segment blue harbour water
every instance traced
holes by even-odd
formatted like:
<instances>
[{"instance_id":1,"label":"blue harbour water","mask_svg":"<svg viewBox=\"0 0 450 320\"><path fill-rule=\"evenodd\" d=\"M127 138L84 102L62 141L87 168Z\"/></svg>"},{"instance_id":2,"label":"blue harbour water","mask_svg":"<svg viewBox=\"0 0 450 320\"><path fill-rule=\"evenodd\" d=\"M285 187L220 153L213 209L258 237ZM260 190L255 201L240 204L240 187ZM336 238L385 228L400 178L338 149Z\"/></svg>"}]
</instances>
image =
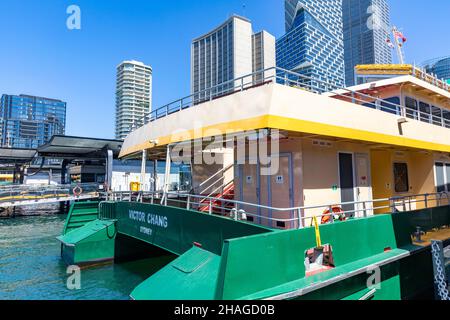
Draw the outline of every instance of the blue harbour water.
<instances>
[{"instance_id":1,"label":"blue harbour water","mask_svg":"<svg viewBox=\"0 0 450 320\"><path fill-rule=\"evenodd\" d=\"M68 290L66 284L68 277L66 266L60 258L60 244L55 238L61 234L65 216L51 214L42 216L26 217L21 217L10 219L0 219L0 300L127 300L131 292L135 287L149 276L146 271L149 267L147 260L117 265L109 265L81 271L81 290Z\"/></svg>"}]
</instances>

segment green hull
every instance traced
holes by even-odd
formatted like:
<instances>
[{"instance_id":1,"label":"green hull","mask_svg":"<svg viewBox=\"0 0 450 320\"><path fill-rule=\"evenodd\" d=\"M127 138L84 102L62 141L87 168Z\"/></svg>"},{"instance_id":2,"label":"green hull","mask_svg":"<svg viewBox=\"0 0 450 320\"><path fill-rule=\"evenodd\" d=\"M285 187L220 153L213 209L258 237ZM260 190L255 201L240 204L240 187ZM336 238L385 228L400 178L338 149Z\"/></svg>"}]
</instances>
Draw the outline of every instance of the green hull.
<instances>
[{"instance_id":1,"label":"green hull","mask_svg":"<svg viewBox=\"0 0 450 320\"><path fill-rule=\"evenodd\" d=\"M418 226L427 231L450 224L450 206L421 210L416 212L377 216L320 226L322 243L331 245L335 267L328 271L310 276L306 276L305 253L316 246L316 237L314 227L297 230L279 231L220 217L177 208L126 202L102 204L100 212L105 211L108 220L93 222L98 224L108 222L110 227L95 231L98 242L106 246L96 246L94 238L90 238L87 245L77 244L72 255L81 263L99 259L113 254L114 242L121 241L120 237L113 239L104 233L113 226L117 233L148 247L149 252L157 247L178 257L166 265L161 265L161 269L131 292L131 298L138 300L234 300L282 299L317 300L395 300L425 297L433 290L433 271L430 247L413 246L411 235ZM87 225L79 229L81 233L89 233L92 227Z\"/></svg>"}]
</instances>

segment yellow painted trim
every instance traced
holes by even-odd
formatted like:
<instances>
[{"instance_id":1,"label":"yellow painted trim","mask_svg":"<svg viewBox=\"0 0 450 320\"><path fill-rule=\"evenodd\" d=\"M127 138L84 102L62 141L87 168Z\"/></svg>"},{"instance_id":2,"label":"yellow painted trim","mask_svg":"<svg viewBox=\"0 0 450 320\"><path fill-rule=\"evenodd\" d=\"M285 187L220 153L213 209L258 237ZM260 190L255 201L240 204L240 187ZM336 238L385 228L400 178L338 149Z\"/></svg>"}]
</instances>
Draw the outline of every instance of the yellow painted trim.
<instances>
[{"instance_id":1,"label":"yellow painted trim","mask_svg":"<svg viewBox=\"0 0 450 320\"><path fill-rule=\"evenodd\" d=\"M187 131L169 136L158 138L158 146L164 146L170 144L210 137L212 136L206 132L218 131L230 134L236 133L244 131L260 129L269 127L268 126L270 116L263 116L254 118L223 123ZM147 149L151 149L157 146L148 142L131 147L125 150L122 150L119 157L121 158L141 151Z\"/></svg>"},{"instance_id":2,"label":"yellow painted trim","mask_svg":"<svg viewBox=\"0 0 450 320\"><path fill-rule=\"evenodd\" d=\"M265 116L229 122L191 130L181 134L158 138L159 142L158 146L164 146L169 144L199 139L213 136L207 132L211 130L230 134L250 130L254 130L266 128L270 128L296 132L328 136L368 142L408 147L418 149L445 152L450 152L450 145L429 142L402 137L383 134L321 123L271 115L265 115ZM141 151L145 149L151 149L156 146L149 142L131 147L121 152L120 157L124 157Z\"/></svg>"}]
</instances>

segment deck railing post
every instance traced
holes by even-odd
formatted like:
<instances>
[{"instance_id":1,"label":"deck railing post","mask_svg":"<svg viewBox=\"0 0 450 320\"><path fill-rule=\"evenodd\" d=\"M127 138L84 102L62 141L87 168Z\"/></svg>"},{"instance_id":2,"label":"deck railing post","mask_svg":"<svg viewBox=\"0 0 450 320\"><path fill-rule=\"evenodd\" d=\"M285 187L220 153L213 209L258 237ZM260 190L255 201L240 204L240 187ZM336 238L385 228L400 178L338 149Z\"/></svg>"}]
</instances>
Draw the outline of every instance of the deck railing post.
<instances>
[{"instance_id":1,"label":"deck railing post","mask_svg":"<svg viewBox=\"0 0 450 320\"><path fill-rule=\"evenodd\" d=\"M425 208L428 208L428 194L425 194L424 198L425 197L424 199L425 203Z\"/></svg>"},{"instance_id":2,"label":"deck railing post","mask_svg":"<svg viewBox=\"0 0 450 320\"><path fill-rule=\"evenodd\" d=\"M334 219L335 221L333 211L333 206L330 206L329 209L330 215L331 213L330 219L331 217L331 222L333 223L335 222Z\"/></svg>"},{"instance_id":3,"label":"deck railing post","mask_svg":"<svg viewBox=\"0 0 450 320\"><path fill-rule=\"evenodd\" d=\"M186 209L189 210L190 210L190 202L191 200L190 195L188 195L187 200L187 204Z\"/></svg>"},{"instance_id":4,"label":"deck railing post","mask_svg":"<svg viewBox=\"0 0 450 320\"><path fill-rule=\"evenodd\" d=\"M298 210L298 223L299 229L302 229L303 227L302 213L300 207Z\"/></svg>"}]
</instances>

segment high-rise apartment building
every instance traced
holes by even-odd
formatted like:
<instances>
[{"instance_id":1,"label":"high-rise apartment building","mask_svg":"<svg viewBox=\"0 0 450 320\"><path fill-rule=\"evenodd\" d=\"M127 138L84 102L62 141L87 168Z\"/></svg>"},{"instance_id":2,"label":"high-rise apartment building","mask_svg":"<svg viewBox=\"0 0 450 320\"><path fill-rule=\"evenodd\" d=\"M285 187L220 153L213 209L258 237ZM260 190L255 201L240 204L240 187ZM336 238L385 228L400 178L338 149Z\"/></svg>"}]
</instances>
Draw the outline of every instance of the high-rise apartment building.
<instances>
[{"instance_id":1,"label":"high-rise apartment building","mask_svg":"<svg viewBox=\"0 0 450 320\"><path fill-rule=\"evenodd\" d=\"M116 139L125 139L128 134L135 128L142 126L144 123L144 116L151 112L152 98L152 68L141 62L135 61L123 61L117 68L116 95L116 129L115 131Z\"/></svg>"},{"instance_id":2,"label":"high-rise apartment building","mask_svg":"<svg viewBox=\"0 0 450 320\"><path fill-rule=\"evenodd\" d=\"M345 78L347 86L355 85L355 66L369 64L392 64L392 50L389 46L386 41L390 34L390 11L389 6L386 0L343 0L342 8L343 14L344 47L345 55Z\"/></svg>"},{"instance_id":3,"label":"high-rise apartment building","mask_svg":"<svg viewBox=\"0 0 450 320\"><path fill-rule=\"evenodd\" d=\"M236 84L233 79L249 75L255 72L275 66L275 41L274 37L265 31L255 34L253 32L250 20L233 14L231 18L210 32L198 38L193 40L191 47L191 90L195 97L196 102L210 97L223 94L233 89ZM252 77L246 80L246 82L252 82Z\"/></svg>"},{"instance_id":4,"label":"high-rise apartment building","mask_svg":"<svg viewBox=\"0 0 450 320\"><path fill-rule=\"evenodd\" d=\"M34 149L50 141L53 135L64 135L66 124L66 103L60 100L46 98L27 95L2 95L0 104L1 142L1 147L12 148L19 148Z\"/></svg>"},{"instance_id":5,"label":"high-rise apartment building","mask_svg":"<svg viewBox=\"0 0 450 320\"><path fill-rule=\"evenodd\" d=\"M277 62L277 67L289 70L315 80L310 82L318 91L327 90L330 86L344 87L344 52L342 18L342 0L285 0L285 14L286 34L277 40L276 46ZM324 86L324 82L331 84Z\"/></svg>"}]
</instances>

